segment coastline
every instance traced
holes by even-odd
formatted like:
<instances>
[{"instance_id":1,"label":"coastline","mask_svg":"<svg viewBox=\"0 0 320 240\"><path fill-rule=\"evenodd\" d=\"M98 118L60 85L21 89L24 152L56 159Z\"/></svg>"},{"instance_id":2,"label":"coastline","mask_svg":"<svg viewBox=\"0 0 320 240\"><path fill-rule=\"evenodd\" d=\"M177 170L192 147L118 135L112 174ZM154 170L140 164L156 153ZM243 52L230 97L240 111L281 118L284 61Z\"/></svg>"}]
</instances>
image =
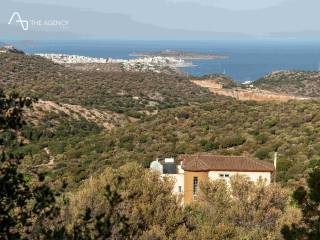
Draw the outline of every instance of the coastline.
<instances>
[{"instance_id":1,"label":"coastline","mask_svg":"<svg viewBox=\"0 0 320 240\"><path fill-rule=\"evenodd\" d=\"M225 59L229 57L224 55L210 54L206 54L189 52L177 51L165 50L167 51L151 52L134 52L129 54L129 56L136 57L171 57L188 61L199 60L206 60Z\"/></svg>"},{"instance_id":2,"label":"coastline","mask_svg":"<svg viewBox=\"0 0 320 240\"><path fill-rule=\"evenodd\" d=\"M153 57L147 57L132 59L125 59L103 58L90 57L86 56L74 55L63 54L47 53L36 53L33 55L45 58L54 62L60 64L67 66L74 66L78 68L89 69L97 69L95 70L108 69L104 66L111 65L119 65L119 68L125 71L143 72L147 72L149 71L157 73L166 72L171 73L175 72L181 74L180 68L191 67L195 66L191 61L187 61L171 57L163 57L159 56Z\"/></svg>"}]
</instances>

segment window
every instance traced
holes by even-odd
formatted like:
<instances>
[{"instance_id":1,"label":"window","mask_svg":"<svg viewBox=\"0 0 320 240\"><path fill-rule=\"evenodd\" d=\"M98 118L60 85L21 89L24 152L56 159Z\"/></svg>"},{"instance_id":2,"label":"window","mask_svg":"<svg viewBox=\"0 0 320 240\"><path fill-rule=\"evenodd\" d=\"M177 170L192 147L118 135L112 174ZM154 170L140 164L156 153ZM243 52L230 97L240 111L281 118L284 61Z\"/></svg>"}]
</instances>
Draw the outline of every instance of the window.
<instances>
[{"instance_id":1,"label":"window","mask_svg":"<svg viewBox=\"0 0 320 240\"><path fill-rule=\"evenodd\" d=\"M193 196L197 195L198 191L198 177L194 177L193 180Z\"/></svg>"},{"instance_id":2,"label":"window","mask_svg":"<svg viewBox=\"0 0 320 240\"><path fill-rule=\"evenodd\" d=\"M219 174L219 177L225 179L225 178L229 178L230 176L230 174L226 174L222 173L224 174Z\"/></svg>"},{"instance_id":3,"label":"window","mask_svg":"<svg viewBox=\"0 0 320 240\"><path fill-rule=\"evenodd\" d=\"M182 186L178 186L178 190L180 194L182 191Z\"/></svg>"}]
</instances>

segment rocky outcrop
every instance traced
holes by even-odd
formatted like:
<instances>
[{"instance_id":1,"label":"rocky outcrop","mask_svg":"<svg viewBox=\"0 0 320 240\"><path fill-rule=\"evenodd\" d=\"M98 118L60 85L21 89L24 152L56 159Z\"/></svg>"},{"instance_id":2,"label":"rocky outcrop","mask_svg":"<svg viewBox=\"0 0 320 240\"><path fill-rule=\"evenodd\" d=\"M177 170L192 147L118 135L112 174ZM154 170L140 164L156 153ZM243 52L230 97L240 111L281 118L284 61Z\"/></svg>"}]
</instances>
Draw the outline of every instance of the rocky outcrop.
<instances>
[{"instance_id":1,"label":"rocky outcrop","mask_svg":"<svg viewBox=\"0 0 320 240\"><path fill-rule=\"evenodd\" d=\"M12 53L21 54L25 54L24 52L15 48L14 46L10 45L6 45L0 48L0 53Z\"/></svg>"},{"instance_id":2,"label":"rocky outcrop","mask_svg":"<svg viewBox=\"0 0 320 240\"><path fill-rule=\"evenodd\" d=\"M78 120L82 117L88 121L93 122L102 127L108 130L121 126L125 123L131 121L136 120L132 118L128 118L121 114L116 113L109 111L103 111L95 109L90 109L77 105L57 103L51 101L47 101L39 100L38 102L34 103L32 109L27 109L24 114L36 124L39 121L44 117L46 113L51 112L56 113L60 115L65 115L73 119Z\"/></svg>"}]
</instances>

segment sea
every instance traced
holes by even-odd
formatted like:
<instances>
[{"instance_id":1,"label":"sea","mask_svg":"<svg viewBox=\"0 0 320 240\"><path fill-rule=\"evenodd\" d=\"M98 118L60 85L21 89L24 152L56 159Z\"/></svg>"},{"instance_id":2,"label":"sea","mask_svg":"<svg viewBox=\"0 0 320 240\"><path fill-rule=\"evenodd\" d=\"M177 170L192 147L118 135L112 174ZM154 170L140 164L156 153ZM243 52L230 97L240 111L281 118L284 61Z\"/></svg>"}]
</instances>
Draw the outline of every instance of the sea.
<instances>
[{"instance_id":1,"label":"sea","mask_svg":"<svg viewBox=\"0 0 320 240\"><path fill-rule=\"evenodd\" d=\"M238 82L253 81L258 79L271 72L283 70L310 71L320 71L320 41L314 41L276 40L228 40L206 41L165 41L111 40L87 40L49 41L28 41L10 42L10 43L28 53L58 53L71 54L95 57L131 59L129 54L135 52L170 50L184 51L209 54L217 54L227 56L225 59L218 59L193 61L193 67L186 67L180 70L194 76L199 76L211 74L225 74L231 77Z\"/></svg>"}]
</instances>

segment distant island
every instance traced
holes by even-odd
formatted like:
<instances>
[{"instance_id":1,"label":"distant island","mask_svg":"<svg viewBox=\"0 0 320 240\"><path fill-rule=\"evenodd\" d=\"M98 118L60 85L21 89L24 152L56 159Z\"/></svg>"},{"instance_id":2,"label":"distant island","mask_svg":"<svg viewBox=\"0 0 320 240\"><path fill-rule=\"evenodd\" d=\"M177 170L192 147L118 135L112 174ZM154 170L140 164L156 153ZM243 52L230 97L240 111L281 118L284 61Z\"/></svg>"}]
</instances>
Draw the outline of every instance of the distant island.
<instances>
[{"instance_id":1,"label":"distant island","mask_svg":"<svg viewBox=\"0 0 320 240\"><path fill-rule=\"evenodd\" d=\"M130 56L139 57L169 57L181 59L186 60L203 60L222 59L227 58L227 56L212 54L195 53L191 52L179 51L169 50L165 50L163 51L159 51L151 52L153 51L147 52L133 53L129 54Z\"/></svg>"}]
</instances>

